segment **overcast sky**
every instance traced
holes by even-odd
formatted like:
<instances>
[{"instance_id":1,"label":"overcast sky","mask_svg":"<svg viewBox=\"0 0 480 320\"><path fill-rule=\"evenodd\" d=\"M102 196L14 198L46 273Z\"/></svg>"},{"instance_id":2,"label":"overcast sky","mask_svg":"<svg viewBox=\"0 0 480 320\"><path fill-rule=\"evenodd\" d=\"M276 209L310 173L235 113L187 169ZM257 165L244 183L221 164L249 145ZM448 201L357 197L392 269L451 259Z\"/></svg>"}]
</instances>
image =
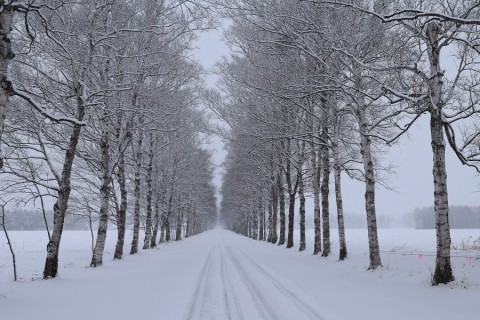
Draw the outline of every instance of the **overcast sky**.
<instances>
[{"instance_id":1,"label":"overcast sky","mask_svg":"<svg viewBox=\"0 0 480 320\"><path fill-rule=\"evenodd\" d=\"M428 115L424 115L412 128L408 138L402 138L399 145L391 147L385 156L387 161L393 162L396 166L397 174L389 177L391 187L397 191L386 190L381 187L377 187L376 202L378 214L386 214L398 216L413 211L416 207L433 206L432 154L430 144L429 122ZM480 205L480 194L476 191L480 190L480 178L473 169L461 165L447 145L447 166L449 201L450 205ZM228 55L229 51L223 39L221 31L213 30L200 35L197 45L196 57L207 69L211 69L222 56ZM344 175L343 180L344 210L348 212L364 213L364 187L362 183L352 181ZM215 151L214 158L216 164L221 164L225 156L221 140L216 138L212 140L211 148ZM214 86L216 77L211 75L207 79L210 86ZM221 175L221 170L217 170L216 183L220 187Z\"/></svg>"}]
</instances>

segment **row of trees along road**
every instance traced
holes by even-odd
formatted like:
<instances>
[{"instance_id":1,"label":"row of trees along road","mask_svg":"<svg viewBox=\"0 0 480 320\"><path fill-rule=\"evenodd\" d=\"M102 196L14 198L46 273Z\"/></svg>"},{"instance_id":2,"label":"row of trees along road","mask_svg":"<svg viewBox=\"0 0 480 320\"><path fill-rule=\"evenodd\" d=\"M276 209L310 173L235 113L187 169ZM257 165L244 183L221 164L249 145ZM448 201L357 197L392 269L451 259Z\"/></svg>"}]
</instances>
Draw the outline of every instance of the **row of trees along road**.
<instances>
[{"instance_id":1,"label":"row of trees along road","mask_svg":"<svg viewBox=\"0 0 480 320\"><path fill-rule=\"evenodd\" d=\"M133 235L130 254L138 251L140 223L143 219L146 230L142 248L148 249L161 242L196 234L212 227L216 217L215 191L212 184L213 172L209 153L201 147L205 138L206 120L198 108L202 83L200 66L191 59L191 47L198 31L212 26L207 10L193 1L95 0L65 1L61 0L35 1L0 1L0 134L2 146L1 198L44 207L46 197L55 198L53 230L48 232L49 241L43 278L56 277L64 221L67 211L98 218L98 228L90 266L102 265L108 221L117 225L118 237L114 258L121 260L124 248L127 214L133 215Z\"/></svg>"},{"instance_id":2,"label":"row of trees along road","mask_svg":"<svg viewBox=\"0 0 480 320\"><path fill-rule=\"evenodd\" d=\"M380 160L386 147L398 141L421 116L430 117L431 147L433 167L435 221L437 242L436 266L432 279L434 285L454 280L450 260L450 233L445 150L448 143L463 164L478 168L479 152L479 105L480 2L472 0L432 1L396 1L368 0L353 1L245 0L223 0L220 4L226 17L231 18L232 24L226 36L235 52L228 61L220 65L223 92L208 92L210 106L228 125L230 130L219 130L227 139L228 154L223 188L222 215L224 224L231 230L255 238L293 247L295 200L299 198L300 250L305 250L305 191L313 192L315 233L314 254L330 255L329 202L330 175L333 175L340 244L340 261L347 257L342 203L341 172L365 183L365 208L368 230L370 261L369 270L381 266L375 210L375 189L391 168Z\"/></svg>"}]
</instances>

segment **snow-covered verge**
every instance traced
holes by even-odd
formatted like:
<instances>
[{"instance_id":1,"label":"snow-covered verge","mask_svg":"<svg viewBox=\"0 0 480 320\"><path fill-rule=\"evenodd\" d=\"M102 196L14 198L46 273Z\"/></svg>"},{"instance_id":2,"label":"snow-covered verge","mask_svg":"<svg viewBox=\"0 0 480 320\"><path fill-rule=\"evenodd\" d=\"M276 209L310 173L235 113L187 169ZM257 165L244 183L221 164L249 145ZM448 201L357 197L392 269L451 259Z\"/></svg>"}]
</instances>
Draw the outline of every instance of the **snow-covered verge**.
<instances>
[{"instance_id":1,"label":"snow-covered verge","mask_svg":"<svg viewBox=\"0 0 480 320\"><path fill-rule=\"evenodd\" d=\"M88 232L70 231L65 233L62 244L58 279L30 281L40 277L45 257L46 234L39 232L11 232L11 239L15 243L20 281L15 284L12 280L10 255L4 238L0 237L0 319L16 320L33 318L42 319L128 319L146 317L163 319L353 319L478 319L480 291L480 252L474 251L454 250L452 260L456 282L445 286L430 287L431 270L434 266L435 235L433 230L383 229L379 231L383 268L367 273L368 259L366 230L346 230L349 258L343 262L338 262L336 257L338 241L334 229L332 234L333 256L326 258L311 255L311 246L303 252L245 238L224 230L214 230L180 242L165 244L156 249L133 256L126 255L124 261L112 261L116 231L110 231L106 248L105 266L95 269L87 267L91 257L90 236ZM480 230L452 230L452 240L457 248L480 237ZM310 231L308 239L313 239Z\"/></svg>"}]
</instances>

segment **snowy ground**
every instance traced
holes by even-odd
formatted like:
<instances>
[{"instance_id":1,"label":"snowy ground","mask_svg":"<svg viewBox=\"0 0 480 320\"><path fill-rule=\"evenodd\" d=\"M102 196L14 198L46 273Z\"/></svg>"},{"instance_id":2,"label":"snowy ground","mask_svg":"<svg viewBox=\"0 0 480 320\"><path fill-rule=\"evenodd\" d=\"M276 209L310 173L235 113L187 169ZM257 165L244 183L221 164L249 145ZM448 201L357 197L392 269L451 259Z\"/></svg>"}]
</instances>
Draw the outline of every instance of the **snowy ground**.
<instances>
[{"instance_id":1,"label":"snowy ground","mask_svg":"<svg viewBox=\"0 0 480 320\"><path fill-rule=\"evenodd\" d=\"M23 319L137 319L143 317L158 319L273 319L479 319L480 283L480 252L459 250L453 252L454 271L457 281L447 286L433 287L429 285L430 271L434 266L435 239L433 230L395 230L385 229L379 231L383 268L374 272L365 271L368 264L366 230L347 230L349 260L339 263L336 258L338 240L333 229L333 255L327 259L311 255L311 246L302 252L248 239L223 230L216 230L179 242L162 245L157 249L143 252L136 256L127 255L123 261L112 261L116 231L110 232L106 249L105 266L95 269L87 267L91 252L89 232L65 232L60 259L60 274L57 279L46 281L30 281L40 277L45 257L46 234L39 232L12 232L11 237L16 247L20 282L12 283L9 253L4 238L0 238L0 319L18 320ZM452 230L452 238L457 248L471 236L470 244L480 237L480 230Z\"/></svg>"}]
</instances>

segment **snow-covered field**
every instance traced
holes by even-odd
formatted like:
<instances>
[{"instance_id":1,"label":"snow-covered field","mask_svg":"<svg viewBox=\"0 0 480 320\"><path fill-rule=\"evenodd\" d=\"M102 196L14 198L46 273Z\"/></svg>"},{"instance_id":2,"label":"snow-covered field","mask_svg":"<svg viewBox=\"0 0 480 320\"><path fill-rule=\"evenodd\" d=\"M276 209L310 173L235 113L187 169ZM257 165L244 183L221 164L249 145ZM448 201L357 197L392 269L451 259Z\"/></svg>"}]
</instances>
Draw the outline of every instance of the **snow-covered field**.
<instances>
[{"instance_id":1,"label":"snow-covered field","mask_svg":"<svg viewBox=\"0 0 480 320\"><path fill-rule=\"evenodd\" d=\"M142 252L136 256L126 255L124 261L112 261L116 232L110 229L103 268L87 268L91 257L91 241L89 231L65 231L62 243L58 279L46 281L39 280L43 267L47 237L43 232L11 232L10 236L15 245L20 282L12 282L11 257L4 237L0 235L0 319L133 319L147 317L158 319L416 319L479 319L480 283L480 251L453 250L452 260L456 282L445 286L432 287L428 284L434 267L435 235L433 230L379 229L383 268L373 272L367 272L368 258L366 230L347 230L348 260L337 262L338 243L336 230L332 230L333 255L327 259L311 255L311 245L303 252L245 238L226 231L217 229L180 242L165 244L154 250ZM480 238L480 230L452 230L452 239L455 247L459 248ZM127 234L126 253L131 235Z\"/></svg>"}]
</instances>

